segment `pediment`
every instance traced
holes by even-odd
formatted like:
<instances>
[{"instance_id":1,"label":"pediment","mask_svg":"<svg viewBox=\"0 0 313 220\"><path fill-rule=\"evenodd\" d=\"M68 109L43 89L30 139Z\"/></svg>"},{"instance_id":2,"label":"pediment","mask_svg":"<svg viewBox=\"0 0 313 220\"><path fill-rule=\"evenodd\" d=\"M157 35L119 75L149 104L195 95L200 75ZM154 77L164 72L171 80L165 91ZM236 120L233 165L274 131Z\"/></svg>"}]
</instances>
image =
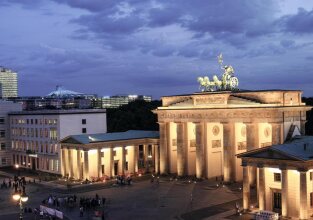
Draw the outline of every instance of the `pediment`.
<instances>
[{"instance_id":1,"label":"pediment","mask_svg":"<svg viewBox=\"0 0 313 220\"><path fill-rule=\"evenodd\" d=\"M253 152L248 152L238 155L240 157L256 158L260 158L276 160L287 160L300 161L300 159L298 159L295 157L290 156L287 154L277 151L276 151L272 149L264 149L264 150Z\"/></svg>"},{"instance_id":2,"label":"pediment","mask_svg":"<svg viewBox=\"0 0 313 220\"><path fill-rule=\"evenodd\" d=\"M66 138L59 142L61 143L76 144L84 144L72 137L69 137L67 138Z\"/></svg>"}]
</instances>

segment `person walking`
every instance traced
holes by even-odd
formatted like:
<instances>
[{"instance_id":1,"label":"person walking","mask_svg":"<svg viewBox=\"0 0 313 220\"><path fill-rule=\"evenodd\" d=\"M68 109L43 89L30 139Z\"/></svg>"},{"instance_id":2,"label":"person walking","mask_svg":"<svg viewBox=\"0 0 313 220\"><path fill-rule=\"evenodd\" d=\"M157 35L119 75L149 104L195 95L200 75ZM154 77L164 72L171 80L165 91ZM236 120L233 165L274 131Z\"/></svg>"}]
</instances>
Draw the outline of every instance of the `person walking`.
<instances>
[{"instance_id":1,"label":"person walking","mask_svg":"<svg viewBox=\"0 0 313 220\"><path fill-rule=\"evenodd\" d=\"M80 217L83 217L83 213L84 211L82 205L79 210L80 214Z\"/></svg>"}]
</instances>

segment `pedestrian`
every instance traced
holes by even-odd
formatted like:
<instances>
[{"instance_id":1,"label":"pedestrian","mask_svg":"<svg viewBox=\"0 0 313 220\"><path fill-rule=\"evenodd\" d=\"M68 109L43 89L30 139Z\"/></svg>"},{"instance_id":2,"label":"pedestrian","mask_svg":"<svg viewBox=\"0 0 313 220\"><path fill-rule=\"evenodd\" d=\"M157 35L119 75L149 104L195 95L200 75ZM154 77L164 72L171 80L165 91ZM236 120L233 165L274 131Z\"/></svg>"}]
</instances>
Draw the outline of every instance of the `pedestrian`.
<instances>
[{"instance_id":1,"label":"pedestrian","mask_svg":"<svg viewBox=\"0 0 313 220\"><path fill-rule=\"evenodd\" d=\"M83 217L83 213L84 211L82 205L79 210L80 214L80 217Z\"/></svg>"}]
</instances>

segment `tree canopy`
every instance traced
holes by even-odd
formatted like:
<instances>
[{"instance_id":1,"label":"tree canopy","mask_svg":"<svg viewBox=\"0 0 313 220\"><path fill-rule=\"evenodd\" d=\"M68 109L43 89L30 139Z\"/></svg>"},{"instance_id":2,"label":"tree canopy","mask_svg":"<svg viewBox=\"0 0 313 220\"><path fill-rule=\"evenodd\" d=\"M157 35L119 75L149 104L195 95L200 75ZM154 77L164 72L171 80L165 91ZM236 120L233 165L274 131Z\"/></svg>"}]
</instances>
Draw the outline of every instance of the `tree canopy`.
<instances>
[{"instance_id":1,"label":"tree canopy","mask_svg":"<svg viewBox=\"0 0 313 220\"><path fill-rule=\"evenodd\" d=\"M121 132L129 130L158 130L159 128L157 122L157 116L151 111L162 105L161 104L161 101L157 101L147 102L143 100L137 100L125 105L121 106L116 109L107 109L107 118L108 132Z\"/></svg>"}]
</instances>

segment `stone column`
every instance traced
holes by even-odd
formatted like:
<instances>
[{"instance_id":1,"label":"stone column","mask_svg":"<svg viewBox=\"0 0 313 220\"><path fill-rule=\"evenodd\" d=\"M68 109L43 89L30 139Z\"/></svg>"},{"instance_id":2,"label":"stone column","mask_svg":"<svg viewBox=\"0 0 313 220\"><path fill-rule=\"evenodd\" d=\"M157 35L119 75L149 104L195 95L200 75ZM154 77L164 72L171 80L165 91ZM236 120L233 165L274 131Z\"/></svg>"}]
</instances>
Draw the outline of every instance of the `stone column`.
<instances>
[{"instance_id":1,"label":"stone column","mask_svg":"<svg viewBox=\"0 0 313 220\"><path fill-rule=\"evenodd\" d=\"M195 123L196 131L196 177L199 178L203 178L204 176L204 170L205 165L204 160L204 123L198 122L199 123Z\"/></svg>"},{"instance_id":2,"label":"stone column","mask_svg":"<svg viewBox=\"0 0 313 220\"><path fill-rule=\"evenodd\" d=\"M86 151L84 151L84 180L87 179L89 179L89 161L88 154L88 150Z\"/></svg>"},{"instance_id":3,"label":"stone column","mask_svg":"<svg viewBox=\"0 0 313 220\"><path fill-rule=\"evenodd\" d=\"M160 173L163 174L167 174L169 169L168 158L168 134L167 123L163 122L159 122L160 138Z\"/></svg>"},{"instance_id":4,"label":"stone column","mask_svg":"<svg viewBox=\"0 0 313 220\"><path fill-rule=\"evenodd\" d=\"M145 171L146 173L149 172L149 168L148 155L148 145L146 144L143 145L144 153L144 157Z\"/></svg>"},{"instance_id":5,"label":"stone column","mask_svg":"<svg viewBox=\"0 0 313 220\"><path fill-rule=\"evenodd\" d=\"M69 172L69 177L72 178L74 177L73 164L72 155L73 157L72 152L72 150L70 149L68 149L68 158Z\"/></svg>"},{"instance_id":6,"label":"stone column","mask_svg":"<svg viewBox=\"0 0 313 220\"><path fill-rule=\"evenodd\" d=\"M247 164L242 163L243 171L243 208L245 211L249 210L250 202L250 191L249 174L249 165L248 167Z\"/></svg>"},{"instance_id":7,"label":"stone column","mask_svg":"<svg viewBox=\"0 0 313 220\"><path fill-rule=\"evenodd\" d=\"M305 135L305 126L307 121L305 120L301 120L300 123L300 129L301 135Z\"/></svg>"},{"instance_id":8,"label":"stone column","mask_svg":"<svg viewBox=\"0 0 313 220\"><path fill-rule=\"evenodd\" d=\"M155 145L155 149L154 147L155 153L155 164L154 162L155 166L155 171L158 175L160 171L159 169L160 167L159 154L159 145Z\"/></svg>"},{"instance_id":9,"label":"stone column","mask_svg":"<svg viewBox=\"0 0 313 220\"><path fill-rule=\"evenodd\" d=\"M62 176L66 176L66 175L68 171L68 169L66 165L66 149L64 148L62 148L61 153L62 158L61 156L62 161L61 159L62 172ZM40 157L39 169L42 169L41 163L41 159Z\"/></svg>"},{"instance_id":10,"label":"stone column","mask_svg":"<svg viewBox=\"0 0 313 220\"><path fill-rule=\"evenodd\" d=\"M259 210L265 210L265 173L263 165L260 164L258 167L259 173L259 183L258 194L259 206Z\"/></svg>"},{"instance_id":11,"label":"stone column","mask_svg":"<svg viewBox=\"0 0 313 220\"><path fill-rule=\"evenodd\" d=\"M281 186L282 192L281 190L282 202L282 216L284 217L288 217L288 170L284 167L285 168L280 168L281 170Z\"/></svg>"},{"instance_id":12,"label":"stone column","mask_svg":"<svg viewBox=\"0 0 313 220\"><path fill-rule=\"evenodd\" d=\"M282 133L282 124L280 123L271 123L272 131L272 145L276 145L284 143L283 142L283 137L281 137Z\"/></svg>"},{"instance_id":13,"label":"stone column","mask_svg":"<svg viewBox=\"0 0 313 220\"><path fill-rule=\"evenodd\" d=\"M223 124L223 137L224 157L224 181L226 182L230 182L231 180L235 180L236 175L236 171L235 160L236 160L235 155L236 149L233 149L236 147L235 142L235 138L234 123L227 123Z\"/></svg>"},{"instance_id":14,"label":"stone column","mask_svg":"<svg viewBox=\"0 0 313 220\"><path fill-rule=\"evenodd\" d=\"M122 168L121 172L123 176L125 173L125 169L126 157L125 146L122 146L121 149L121 170Z\"/></svg>"},{"instance_id":15,"label":"stone column","mask_svg":"<svg viewBox=\"0 0 313 220\"><path fill-rule=\"evenodd\" d=\"M139 150L139 146L137 145L132 146L134 147L134 172L137 173L138 173L138 164Z\"/></svg>"},{"instance_id":16,"label":"stone column","mask_svg":"<svg viewBox=\"0 0 313 220\"><path fill-rule=\"evenodd\" d=\"M109 164L109 173L108 175L111 179L114 175L114 160L113 147L110 147L108 152L109 154L109 161L108 166Z\"/></svg>"},{"instance_id":17,"label":"stone column","mask_svg":"<svg viewBox=\"0 0 313 220\"><path fill-rule=\"evenodd\" d=\"M183 176L187 174L187 162L186 153L187 149L186 136L185 138L186 132L186 123L177 123L177 172L178 176Z\"/></svg>"},{"instance_id":18,"label":"stone column","mask_svg":"<svg viewBox=\"0 0 313 220\"><path fill-rule=\"evenodd\" d=\"M308 211L307 194L307 181L306 176L307 172L303 170L300 170L300 204L300 219L308 219Z\"/></svg>"},{"instance_id":19,"label":"stone column","mask_svg":"<svg viewBox=\"0 0 313 220\"><path fill-rule=\"evenodd\" d=\"M97 166L98 176L99 178L102 177L102 167L101 166L102 164L101 157L102 159L101 154L101 150L99 149L97 149Z\"/></svg>"},{"instance_id":20,"label":"stone column","mask_svg":"<svg viewBox=\"0 0 313 220\"><path fill-rule=\"evenodd\" d=\"M77 164L76 177L77 179L81 179L83 178L81 174L82 174L81 171L82 167L81 169L81 150L77 150Z\"/></svg>"},{"instance_id":21,"label":"stone column","mask_svg":"<svg viewBox=\"0 0 313 220\"><path fill-rule=\"evenodd\" d=\"M247 136L246 134L247 140L247 151L259 148L259 144L258 129L258 123L247 123L246 126ZM250 186L255 185L256 181L256 169L255 167L251 167L249 173L250 171Z\"/></svg>"}]
</instances>

